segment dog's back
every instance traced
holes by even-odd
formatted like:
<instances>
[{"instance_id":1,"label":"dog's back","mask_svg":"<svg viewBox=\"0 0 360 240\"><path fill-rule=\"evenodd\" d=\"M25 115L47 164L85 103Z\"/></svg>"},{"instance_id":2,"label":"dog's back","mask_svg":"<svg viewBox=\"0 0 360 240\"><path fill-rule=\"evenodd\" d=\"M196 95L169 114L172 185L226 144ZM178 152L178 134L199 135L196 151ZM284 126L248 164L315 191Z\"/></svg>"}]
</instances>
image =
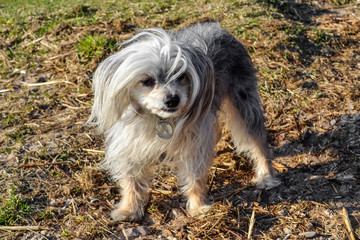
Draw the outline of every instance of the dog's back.
<instances>
[{"instance_id":1,"label":"dog's back","mask_svg":"<svg viewBox=\"0 0 360 240\"><path fill-rule=\"evenodd\" d=\"M197 24L179 31L174 35L176 40L182 43L194 46L204 51L211 60L213 64L215 77L216 81L215 86L215 94L213 104L216 110L224 99L224 96L228 96L241 116L248 125L250 130L253 130L255 135L261 135L260 133L264 132L262 113L257 89L257 83L256 72L246 49L241 42L231 35L217 23L211 22Z\"/></svg>"}]
</instances>

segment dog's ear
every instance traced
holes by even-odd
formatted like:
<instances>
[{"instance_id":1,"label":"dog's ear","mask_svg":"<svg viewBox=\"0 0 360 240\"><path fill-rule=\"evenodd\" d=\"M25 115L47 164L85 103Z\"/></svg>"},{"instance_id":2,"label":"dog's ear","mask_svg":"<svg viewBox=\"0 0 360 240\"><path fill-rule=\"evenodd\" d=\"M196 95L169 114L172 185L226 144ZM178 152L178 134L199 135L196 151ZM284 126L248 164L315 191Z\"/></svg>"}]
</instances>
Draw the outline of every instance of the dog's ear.
<instances>
[{"instance_id":1,"label":"dog's ear","mask_svg":"<svg viewBox=\"0 0 360 240\"><path fill-rule=\"evenodd\" d=\"M215 79L213 66L211 61L201 50L194 48L185 48L184 54L187 59L188 69L188 73L190 76L191 88L189 104L188 104L185 118L184 129L189 128L195 124L202 124L202 121L207 117L212 105L213 100L214 96L215 86Z\"/></svg>"},{"instance_id":2,"label":"dog's ear","mask_svg":"<svg viewBox=\"0 0 360 240\"><path fill-rule=\"evenodd\" d=\"M90 125L97 125L99 129L102 133L114 125L115 122L121 117L124 110L129 104L129 96L128 98L129 90L129 81L123 76L122 65L123 61L127 58L120 51L104 60L98 67L95 72L93 78L94 103L93 103L91 115L87 123Z\"/></svg>"}]
</instances>

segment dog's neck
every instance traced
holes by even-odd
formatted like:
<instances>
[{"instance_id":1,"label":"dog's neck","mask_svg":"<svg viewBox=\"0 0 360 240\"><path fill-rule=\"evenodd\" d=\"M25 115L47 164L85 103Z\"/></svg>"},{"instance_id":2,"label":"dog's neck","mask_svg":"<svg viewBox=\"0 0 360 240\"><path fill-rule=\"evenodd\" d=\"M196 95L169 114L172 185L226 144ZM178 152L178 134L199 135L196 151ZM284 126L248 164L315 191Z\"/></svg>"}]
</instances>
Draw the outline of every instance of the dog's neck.
<instances>
[{"instance_id":1,"label":"dog's neck","mask_svg":"<svg viewBox=\"0 0 360 240\"><path fill-rule=\"evenodd\" d=\"M151 116L156 116L157 120L155 127L156 133L158 137L165 140L169 140L173 136L174 132L174 123L173 119L163 119L151 113L150 111L143 108L138 104L133 103L131 100L130 104L134 112L139 116L144 117Z\"/></svg>"}]
</instances>

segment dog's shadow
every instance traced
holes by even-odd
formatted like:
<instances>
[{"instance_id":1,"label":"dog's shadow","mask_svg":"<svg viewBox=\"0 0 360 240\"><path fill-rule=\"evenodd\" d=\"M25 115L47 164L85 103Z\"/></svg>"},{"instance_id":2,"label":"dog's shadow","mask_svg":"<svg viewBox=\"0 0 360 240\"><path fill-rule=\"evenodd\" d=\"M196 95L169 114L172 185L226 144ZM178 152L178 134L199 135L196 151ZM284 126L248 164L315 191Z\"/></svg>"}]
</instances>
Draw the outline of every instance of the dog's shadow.
<instances>
[{"instance_id":1,"label":"dog's shadow","mask_svg":"<svg viewBox=\"0 0 360 240\"><path fill-rule=\"evenodd\" d=\"M296 166L292 167L280 174L279 177L282 181L282 185L273 191L269 191L267 201L272 202L287 201L308 200L320 202L335 202L339 201L344 202L358 202L360 199L360 165L357 158L360 156L360 114L354 115L345 115L338 118L334 126L335 130L321 134L307 129L301 138L276 148L274 152L275 157L284 165L292 165L286 161L293 160L297 161L296 158L302 158Z\"/></svg>"},{"instance_id":2,"label":"dog's shadow","mask_svg":"<svg viewBox=\"0 0 360 240\"><path fill-rule=\"evenodd\" d=\"M308 128L300 138L284 144L274 149L274 162L281 166L283 172L276 174L281 181L281 185L270 190L266 190L262 191L260 204L263 206L269 206L281 203L297 203L301 201L308 201L322 204L333 203L334 209L341 208L347 205L349 213L360 211L359 205L360 199L360 114L353 115L344 115L335 120L334 130L320 134ZM252 202L256 202L260 192L253 187L244 187L244 190L240 191L242 187L236 180L226 185L219 185L212 190L210 194L217 201L231 201L234 207L239 206L244 209L249 208ZM274 224L271 216L263 217L261 227L268 229ZM231 192L232 190L235 194L224 195L224 192ZM349 218L357 225L356 220L351 217ZM232 179L237 179L235 175Z\"/></svg>"}]
</instances>

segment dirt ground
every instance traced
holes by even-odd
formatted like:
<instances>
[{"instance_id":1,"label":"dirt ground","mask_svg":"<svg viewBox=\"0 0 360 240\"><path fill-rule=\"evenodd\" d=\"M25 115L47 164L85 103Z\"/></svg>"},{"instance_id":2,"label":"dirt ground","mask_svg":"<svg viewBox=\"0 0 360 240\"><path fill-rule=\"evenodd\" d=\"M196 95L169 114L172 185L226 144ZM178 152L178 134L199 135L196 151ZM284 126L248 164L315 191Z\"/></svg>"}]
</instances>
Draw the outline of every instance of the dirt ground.
<instances>
[{"instance_id":1,"label":"dirt ground","mask_svg":"<svg viewBox=\"0 0 360 240\"><path fill-rule=\"evenodd\" d=\"M345 222L347 210L354 239L360 239L360 10L358 2L334 1L287 2L283 1L252 1L189 2L186 9L169 1L166 6L130 5L132 17L125 17L118 11L82 5L72 7L65 13L54 12L49 15L28 15L26 28L19 23L20 33L16 35L10 25L1 24L0 62L0 239L133 239L139 237L146 239L284 239L352 239ZM229 133L224 129L222 138L215 150L214 163L209 174L209 198L214 205L204 219L192 219L185 211L185 199L178 192L175 174L166 168L160 170L154 179L145 217L141 222L111 222L109 214L120 198L117 186L99 166L104 154L103 138L95 129L84 125L89 116L92 103L91 76L99 62L117 49L116 44L128 39L139 28L158 26L178 29L192 23L214 18L246 45L258 71L259 87L267 121L268 139L273 153L274 165L283 184L271 190L260 191L250 184L253 173L251 163L243 156L234 153ZM22 226L26 228L8 229L7 226ZM83 24L82 19L96 19ZM57 17L65 20L52 23ZM255 221L251 230L251 220ZM181 15L183 11L190 15Z\"/></svg>"}]
</instances>

